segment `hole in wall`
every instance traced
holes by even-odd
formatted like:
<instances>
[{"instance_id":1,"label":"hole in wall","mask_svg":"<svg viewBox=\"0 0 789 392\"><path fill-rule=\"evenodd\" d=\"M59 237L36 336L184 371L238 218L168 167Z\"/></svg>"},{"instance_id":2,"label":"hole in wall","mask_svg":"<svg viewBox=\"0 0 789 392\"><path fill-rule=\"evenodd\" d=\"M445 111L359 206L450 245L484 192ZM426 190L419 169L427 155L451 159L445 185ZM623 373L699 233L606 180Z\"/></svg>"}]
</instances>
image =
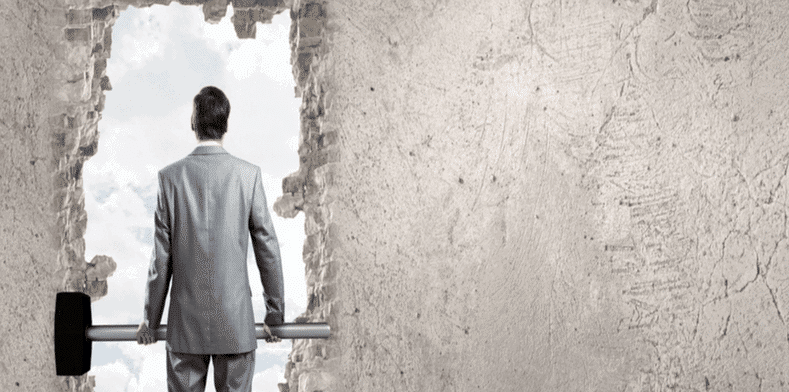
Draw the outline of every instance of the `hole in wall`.
<instances>
[{"instance_id":1,"label":"hole in wall","mask_svg":"<svg viewBox=\"0 0 789 392\"><path fill-rule=\"evenodd\" d=\"M231 112L223 146L228 152L261 167L268 205L280 243L285 283L286 321L291 321L306 309L306 285L301 254L304 241L303 214L291 219L280 218L273 212L272 204L281 194L282 178L298 170L299 99L295 98L288 37L291 20L287 11L276 15L271 24L258 25L255 39L238 39L230 19L233 14L232 4L220 24L205 23L201 7L175 4L138 9L131 6L121 12L113 27L113 41L106 71L113 89L106 92L105 106L98 127L100 132L97 153L84 164L83 183L88 221L85 236L85 258L90 261L95 255L110 255L118 265L114 274L108 278L108 294L93 304L94 324L138 324L142 320L146 279L152 251L158 170L188 155L197 145L190 123L192 99L203 86L214 85L223 90L230 100ZM91 374L96 376L96 391L135 388L146 390L166 390L165 343L161 341L151 346L141 346L133 342L94 343ZM284 382L284 367L291 349L291 340L273 345L258 341L253 389L257 391L277 391L277 382ZM250 244L248 254L248 270L256 322L262 322L265 314L261 283ZM212 365L205 390L214 391ZM166 324L170 298L169 294L161 322Z\"/></svg>"}]
</instances>

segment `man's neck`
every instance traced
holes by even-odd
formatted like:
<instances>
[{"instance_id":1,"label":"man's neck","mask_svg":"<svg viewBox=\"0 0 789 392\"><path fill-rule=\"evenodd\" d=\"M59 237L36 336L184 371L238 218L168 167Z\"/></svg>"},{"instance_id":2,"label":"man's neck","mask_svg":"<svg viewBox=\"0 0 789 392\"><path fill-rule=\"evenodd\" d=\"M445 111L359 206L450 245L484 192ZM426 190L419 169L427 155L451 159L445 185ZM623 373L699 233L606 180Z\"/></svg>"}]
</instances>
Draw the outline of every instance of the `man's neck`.
<instances>
[{"instance_id":1,"label":"man's neck","mask_svg":"<svg viewBox=\"0 0 789 392\"><path fill-rule=\"evenodd\" d=\"M201 146L222 146L222 142L221 139L209 139L205 140L199 141L198 145Z\"/></svg>"}]
</instances>

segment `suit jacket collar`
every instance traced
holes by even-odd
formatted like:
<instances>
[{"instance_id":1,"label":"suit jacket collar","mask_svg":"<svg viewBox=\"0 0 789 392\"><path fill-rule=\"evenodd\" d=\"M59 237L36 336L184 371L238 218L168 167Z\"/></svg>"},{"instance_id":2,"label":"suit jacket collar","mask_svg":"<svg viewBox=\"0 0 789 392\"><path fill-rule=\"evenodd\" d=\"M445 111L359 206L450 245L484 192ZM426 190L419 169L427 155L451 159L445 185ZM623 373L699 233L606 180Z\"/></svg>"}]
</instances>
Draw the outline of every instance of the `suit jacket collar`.
<instances>
[{"instance_id":1,"label":"suit jacket collar","mask_svg":"<svg viewBox=\"0 0 789 392\"><path fill-rule=\"evenodd\" d=\"M198 146L188 155L199 155L220 154L225 154L228 152L221 146L210 145L206 146Z\"/></svg>"}]
</instances>

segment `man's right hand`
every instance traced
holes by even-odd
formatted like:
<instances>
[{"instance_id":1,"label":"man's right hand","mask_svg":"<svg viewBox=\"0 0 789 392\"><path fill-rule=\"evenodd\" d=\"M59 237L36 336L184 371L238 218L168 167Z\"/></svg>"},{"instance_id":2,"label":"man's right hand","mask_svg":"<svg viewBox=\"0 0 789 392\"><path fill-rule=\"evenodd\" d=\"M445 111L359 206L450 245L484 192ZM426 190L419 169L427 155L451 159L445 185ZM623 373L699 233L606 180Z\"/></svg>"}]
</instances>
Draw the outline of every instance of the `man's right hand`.
<instances>
[{"instance_id":1,"label":"man's right hand","mask_svg":"<svg viewBox=\"0 0 789 392\"><path fill-rule=\"evenodd\" d=\"M150 329L146 321L143 321L139 326L136 335L136 339L138 344L145 345L156 343L157 341L154 330Z\"/></svg>"}]
</instances>

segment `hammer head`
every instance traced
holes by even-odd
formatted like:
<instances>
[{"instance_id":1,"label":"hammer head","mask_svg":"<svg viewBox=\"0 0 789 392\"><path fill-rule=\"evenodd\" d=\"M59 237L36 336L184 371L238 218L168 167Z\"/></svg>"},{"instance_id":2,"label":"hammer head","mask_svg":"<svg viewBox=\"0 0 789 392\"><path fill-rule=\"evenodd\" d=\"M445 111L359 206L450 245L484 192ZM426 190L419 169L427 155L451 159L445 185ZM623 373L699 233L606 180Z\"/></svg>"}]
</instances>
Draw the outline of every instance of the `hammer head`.
<instances>
[{"instance_id":1,"label":"hammer head","mask_svg":"<svg viewBox=\"0 0 789 392\"><path fill-rule=\"evenodd\" d=\"M87 339L86 332L87 328L92 325L90 297L84 293L76 292L57 292L55 318L55 346L56 374L60 376L76 376L84 374L90 369L92 349L92 342Z\"/></svg>"}]
</instances>

